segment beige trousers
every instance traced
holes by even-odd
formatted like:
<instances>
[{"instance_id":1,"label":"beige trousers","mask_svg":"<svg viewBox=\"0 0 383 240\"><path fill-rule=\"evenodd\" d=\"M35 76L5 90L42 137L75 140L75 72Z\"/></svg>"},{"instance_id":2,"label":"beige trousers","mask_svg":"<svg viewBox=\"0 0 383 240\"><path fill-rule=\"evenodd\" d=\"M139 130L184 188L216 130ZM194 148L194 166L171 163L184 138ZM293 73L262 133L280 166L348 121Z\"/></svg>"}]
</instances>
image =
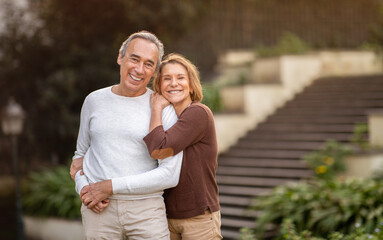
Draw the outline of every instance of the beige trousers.
<instances>
[{"instance_id":1,"label":"beige trousers","mask_svg":"<svg viewBox=\"0 0 383 240\"><path fill-rule=\"evenodd\" d=\"M220 211L214 212L212 213L208 210L206 210L204 215L201 215L194 217L186 219L168 219L168 223L170 232L170 239L173 240L218 240L222 239L220 228L221 224L221 218Z\"/></svg>"},{"instance_id":2,"label":"beige trousers","mask_svg":"<svg viewBox=\"0 0 383 240\"><path fill-rule=\"evenodd\" d=\"M109 205L104 211L99 214L93 212L83 205L81 208L82 218L85 236L87 240L93 239L118 240L124 239L133 240L146 240L150 239L157 240L169 240L169 233L163 198L157 197L153 198L134 200L119 200L111 199Z\"/></svg>"}]
</instances>

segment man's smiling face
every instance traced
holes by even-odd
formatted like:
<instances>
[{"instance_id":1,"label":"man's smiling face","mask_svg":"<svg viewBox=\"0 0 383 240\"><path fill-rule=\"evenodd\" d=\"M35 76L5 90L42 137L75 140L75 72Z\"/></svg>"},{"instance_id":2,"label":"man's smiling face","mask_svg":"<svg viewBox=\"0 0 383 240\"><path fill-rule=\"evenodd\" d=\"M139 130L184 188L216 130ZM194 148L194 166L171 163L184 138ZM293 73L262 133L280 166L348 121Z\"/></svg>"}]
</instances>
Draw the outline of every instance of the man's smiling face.
<instances>
[{"instance_id":1,"label":"man's smiling face","mask_svg":"<svg viewBox=\"0 0 383 240\"><path fill-rule=\"evenodd\" d=\"M128 46L124 58L120 54L117 61L120 66L120 80L121 90L124 95L130 97L136 97L141 95L146 92L146 88L150 80L153 76L155 72L158 59L158 51L157 46L153 43L147 40L140 38L136 38L131 41Z\"/></svg>"}]
</instances>

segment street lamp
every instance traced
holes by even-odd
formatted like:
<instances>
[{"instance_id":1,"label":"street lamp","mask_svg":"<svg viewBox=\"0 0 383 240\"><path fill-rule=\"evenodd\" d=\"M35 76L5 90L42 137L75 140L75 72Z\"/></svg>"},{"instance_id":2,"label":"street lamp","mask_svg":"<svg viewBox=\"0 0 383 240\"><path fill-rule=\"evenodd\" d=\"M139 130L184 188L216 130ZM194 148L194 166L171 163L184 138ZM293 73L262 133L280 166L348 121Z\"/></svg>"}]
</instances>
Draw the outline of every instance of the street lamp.
<instances>
[{"instance_id":1,"label":"street lamp","mask_svg":"<svg viewBox=\"0 0 383 240\"><path fill-rule=\"evenodd\" d=\"M8 103L4 110L2 118L2 129L5 135L10 135L12 143L13 163L14 170L15 186L17 222L17 235L19 240L23 240L25 239L23 223L22 214L22 210L21 197L19 173L18 161L17 140L17 136L22 133L23 124L25 116L24 112L21 106L15 102L13 98L11 98Z\"/></svg>"}]
</instances>

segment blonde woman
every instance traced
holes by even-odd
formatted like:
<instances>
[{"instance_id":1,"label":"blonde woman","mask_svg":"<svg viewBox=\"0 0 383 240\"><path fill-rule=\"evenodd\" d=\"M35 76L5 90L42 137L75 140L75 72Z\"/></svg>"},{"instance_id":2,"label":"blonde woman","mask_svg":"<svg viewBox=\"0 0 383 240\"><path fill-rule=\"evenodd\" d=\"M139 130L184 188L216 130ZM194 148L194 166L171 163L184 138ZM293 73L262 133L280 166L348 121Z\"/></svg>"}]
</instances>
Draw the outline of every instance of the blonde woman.
<instances>
[{"instance_id":1,"label":"blonde woman","mask_svg":"<svg viewBox=\"0 0 383 240\"><path fill-rule=\"evenodd\" d=\"M170 233L172 240L181 239L187 240L204 239L222 239L220 228L221 223L220 216L220 209L218 197L218 189L216 181L217 155L217 142L213 115L209 108L200 102L203 96L198 71L194 64L181 55L177 54L170 54L162 62L153 84L154 92L151 97L151 117L149 133L144 140L153 159L162 159L176 154L183 151L183 157L179 184L175 187L165 190L164 196ZM169 129L165 131L162 125L162 110L172 103L179 120Z\"/></svg>"}]
</instances>

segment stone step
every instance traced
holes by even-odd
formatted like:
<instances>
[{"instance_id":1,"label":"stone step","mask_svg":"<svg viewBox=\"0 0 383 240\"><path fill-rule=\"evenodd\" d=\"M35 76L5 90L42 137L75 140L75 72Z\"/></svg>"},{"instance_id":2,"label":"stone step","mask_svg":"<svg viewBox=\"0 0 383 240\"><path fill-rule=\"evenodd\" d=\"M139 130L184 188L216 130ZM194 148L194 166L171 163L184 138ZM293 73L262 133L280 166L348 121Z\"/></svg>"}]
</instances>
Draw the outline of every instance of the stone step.
<instances>
[{"instance_id":1,"label":"stone step","mask_svg":"<svg viewBox=\"0 0 383 240\"><path fill-rule=\"evenodd\" d=\"M298 141L272 141L253 140L245 139L240 139L237 143L233 148L248 149L265 149L272 150L276 149L285 150L315 150L320 148L325 144L321 141L306 142Z\"/></svg>"},{"instance_id":2,"label":"stone step","mask_svg":"<svg viewBox=\"0 0 383 240\"><path fill-rule=\"evenodd\" d=\"M374 108L376 107L368 108L344 108L334 109L326 107L316 108L308 108L310 107L305 108L301 107L301 108L295 107L297 108L283 108L279 109L274 113L280 116L287 115L292 115L305 117L303 116L329 116L327 117L334 116L367 116L369 111L373 111L381 109L382 108Z\"/></svg>"},{"instance_id":3,"label":"stone step","mask_svg":"<svg viewBox=\"0 0 383 240\"><path fill-rule=\"evenodd\" d=\"M255 167L244 167L222 166L220 165L217 170L217 174L220 178L225 175L234 176L243 176L264 177L266 181L269 177L276 178L287 178L291 181L293 179L301 179L308 178L313 176L313 172L308 169L294 169L279 167L281 168L275 168L269 169L271 168Z\"/></svg>"},{"instance_id":4,"label":"stone step","mask_svg":"<svg viewBox=\"0 0 383 240\"><path fill-rule=\"evenodd\" d=\"M327 116L312 116L308 115L306 116L284 115L280 115L276 114L271 116L267 119L267 123L284 123L305 124L318 124L316 123L323 124L348 124L363 123L367 123L368 119L367 116L363 115L357 116L349 116L345 117L341 116L332 116L331 118Z\"/></svg>"},{"instance_id":5,"label":"stone step","mask_svg":"<svg viewBox=\"0 0 383 240\"><path fill-rule=\"evenodd\" d=\"M380 74L376 74L374 75L365 75L357 76L337 77L326 77L320 78L315 81L312 86L321 85L327 85L325 86L331 85L335 85L342 84L340 85L357 84L366 84L366 82L371 83L379 83L383 81L383 76Z\"/></svg>"},{"instance_id":6,"label":"stone step","mask_svg":"<svg viewBox=\"0 0 383 240\"><path fill-rule=\"evenodd\" d=\"M254 227L255 223L253 219L238 219L234 218L222 217L221 222L222 227L228 226L233 227L239 228L246 227Z\"/></svg>"},{"instance_id":7,"label":"stone step","mask_svg":"<svg viewBox=\"0 0 383 240\"><path fill-rule=\"evenodd\" d=\"M270 189L266 188L253 187L235 186L219 185L219 190L220 194L227 195L231 195L246 196L251 197L262 196L266 195L270 193Z\"/></svg>"},{"instance_id":8,"label":"stone step","mask_svg":"<svg viewBox=\"0 0 383 240\"><path fill-rule=\"evenodd\" d=\"M252 198L249 197L228 195L222 195L220 192L219 200L221 205L232 206L247 208L250 204L252 202Z\"/></svg>"},{"instance_id":9,"label":"stone step","mask_svg":"<svg viewBox=\"0 0 383 240\"><path fill-rule=\"evenodd\" d=\"M339 94L339 93L318 92L316 92L311 93L304 91L296 96L295 99L296 101L313 100L322 100L320 99L327 100L340 100L338 99L346 100L351 99L349 100L355 99L356 95L359 99L366 99L364 100L371 99L378 99L378 100L383 98L382 93L382 92L366 92L346 93Z\"/></svg>"},{"instance_id":10,"label":"stone step","mask_svg":"<svg viewBox=\"0 0 383 240\"><path fill-rule=\"evenodd\" d=\"M255 158L262 158L283 159L300 159L305 155L309 153L311 151L297 150L275 150L271 151L269 150L265 150L257 149L259 150L245 149L241 149L231 148L226 154L225 152L225 156L234 157Z\"/></svg>"},{"instance_id":11,"label":"stone step","mask_svg":"<svg viewBox=\"0 0 383 240\"><path fill-rule=\"evenodd\" d=\"M324 141L328 139L331 139L339 141L349 141L352 137L353 133L306 133L280 132L262 131L258 129L250 131L248 135L242 138L243 139L262 140L266 140L289 141Z\"/></svg>"},{"instance_id":12,"label":"stone step","mask_svg":"<svg viewBox=\"0 0 383 240\"><path fill-rule=\"evenodd\" d=\"M353 132L354 128L355 128L355 124L303 124L281 123L269 123L265 122L267 123L262 123L258 125L257 129L260 131L281 132L308 133L324 133L322 132L331 133L346 133Z\"/></svg>"},{"instance_id":13,"label":"stone step","mask_svg":"<svg viewBox=\"0 0 383 240\"><path fill-rule=\"evenodd\" d=\"M268 187L274 187L293 181L292 179L286 178L275 177L269 178L256 177L234 176L221 175L217 175L216 177L218 185L237 186L259 187L265 188ZM298 178L293 179L296 181L297 179Z\"/></svg>"},{"instance_id":14,"label":"stone step","mask_svg":"<svg viewBox=\"0 0 383 240\"><path fill-rule=\"evenodd\" d=\"M259 211L254 210L242 207L241 207L222 206L221 207L221 213L227 216L236 217L241 217L239 218L246 217L250 217L254 219L255 218L260 216L261 212Z\"/></svg>"},{"instance_id":15,"label":"stone step","mask_svg":"<svg viewBox=\"0 0 383 240\"><path fill-rule=\"evenodd\" d=\"M379 92L383 91L383 81L382 81L378 83L371 83L365 84L363 85L359 83L343 85L342 84L332 85L317 85L315 84L308 88L307 89L306 93L322 92L331 93L341 93L341 94L353 92L354 93L375 92Z\"/></svg>"},{"instance_id":16,"label":"stone step","mask_svg":"<svg viewBox=\"0 0 383 240\"><path fill-rule=\"evenodd\" d=\"M294 100L289 102L284 105L284 108L303 108L322 107L324 106L334 108L351 108L355 107L358 108L365 107L369 108L374 107L382 107L383 105L383 99L366 99L368 100L352 99L348 100L342 99L338 99L340 100L318 100L302 101Z\"/></svg>"},{"instance_id":17,"label":"stone step","mask_svg":"<svg viewBox=\"0 0 383 240\"><path fill-rule=\"evenodd\" d=\"M224 238L224 240L238 240L240 236L240 233L238 229L237 228L233 229L227 229L222 227L221 232L221 233Z\"/></svg>"},{"instance_id":18,"label":"stone step","mask_svg":"<svg viewBox=\"0 0 383 240\"><path fill-rule=\"evenodd\" d=\"M236 157L224 156L223 155L219 157L218 162L219 167L218 168L225 166L232 167L230 166L239 167L259 167L271 169L274 168L279 168L302 169L307 169L307 165L302 161L297 159L293 160L287 159L282 159L248 158Z\"/></svg>"}]
</instances>

